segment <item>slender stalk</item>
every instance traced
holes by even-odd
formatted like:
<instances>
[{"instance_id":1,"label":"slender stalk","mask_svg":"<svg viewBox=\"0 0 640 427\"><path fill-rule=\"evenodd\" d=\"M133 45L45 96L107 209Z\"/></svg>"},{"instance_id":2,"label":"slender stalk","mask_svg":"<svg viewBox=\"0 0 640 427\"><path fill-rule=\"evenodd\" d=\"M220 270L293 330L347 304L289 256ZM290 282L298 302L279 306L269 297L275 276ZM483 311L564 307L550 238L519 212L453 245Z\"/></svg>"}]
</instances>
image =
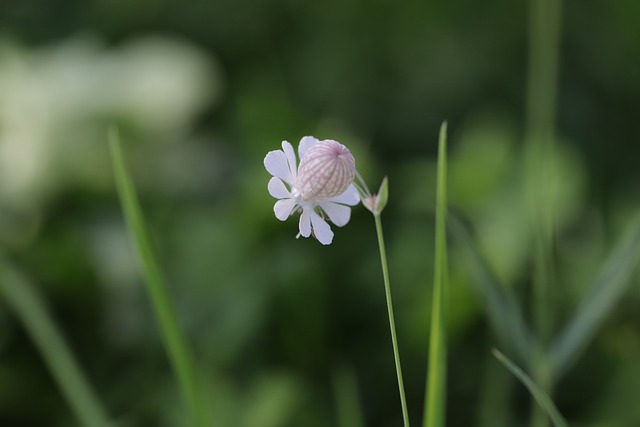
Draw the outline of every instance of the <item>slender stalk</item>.
<instances>
[{"instance_id":1,"label":"slender stalk","mask_svg":"<svg viewBox=\"0 0 640 427\"><path fill-rule=\"evenodd\" d=\"M158 266L147 234L145 222L138 202L137 195L125 163L119 140L115 132L110 132L111 153L114 165L114 172L117 186L125 216L133 241L139 256L147 287L160 328L166 349L174 370L178 378L191 420L192 425L199 427L211 427L204 396L186 340L179 326L176 314L166 284Z\"/></svg>"},{"instance_id":2,"label":"slender stalk","mask_svg":"<svg viewBox=\"0 0 640 427\"><path fill-rule=\"evenodd\" d=\"M527 94L527 133L545 133L552 138L555 125L556 111L557 79L559 66L559 43L561 24L561 6L562 0L530 0L529 17L528 81Z\"/></svg>"},{"instance_id":3,"label":"slender stalk","mask_svg":"<svg viewBox=\"0 0 640 427\"><path fill-rule=\"evenodd\" d=\"M106 427L110 425L101 404L66 343L60 331L46 309L45 304L31 282L19 271L0 257L0 294L21 321L34 344L39 351L53 376L64 397L71 408L80 425L87 427Z\"/></svg>"},{"instance_id":4,"label":"slender stalk","mask_svg":"<svg viewBox=\"0 0 640 427\"><path fill-rule=\"evenodd\" d=\"M437 178L436 212L435 237L434 281L432 303L432 314L429 341L429 359L427 377L427 387L423 423L424 427L445 427L446 391L446 318L445 314L447 297L447 247L446 238L447 190L446 178L447 162L447 126L446 122L441 125L439 140L439 150Z\"/></svg>"},{"instance_id":5,"label":"slender stalk","mask_svg":"<svg viewBox=\"0 0 640 427\"><path fill-rule=\"evenodd\" d=\"M536 382L546 394L552 395L553 383L553 373L548 362L548 349L552 334L554 311L550 294L553 288L554 268L551 252L554 240L554 215L553 206L545 199L545 195L551 193L553 174L549 173L553 168L555 141L554 130L555 126L561 19L561 0L530 0L529 21L529 52L526 127L526 151L528 166L528 179L530 187L532 216L535 235L535 247L532 310L533 322L538 339L538 346L532 359L531 371ZM545 413L539 410L538 406L534 406L531 421L531 427L544 427L548 425L548 419Z\"/></svg>"},{"instance_id":6,"label":"slender stalk","mask_svg":"<svg viewBox=\"0 0 640 427\"><path fill-rule=\"evenodd\" d=\"M381 221L379 213L374 214L375 222L381 260L384 282L386 298L391 334L397 377L403 417L404 427L410 427L407 406L404 385L401 366L397 341L395 323L392 304L392 300L388 270L387 259L384 240Z\"/></svg>"},{"instance_id":7,"label":"slender stalk","mask_svg":"<svg viewBox=\"0 0 640 427\"><path fill-rule=\"evenodd\" d=\"M556 99L560 28L561 0L530 0L530 32L528 94L526 133L526 155L531 208L535 234L535 246L536 272L534 276L534 286L533 311L536 330L543 345L548 344L551 332L549 293L553 272L552 257L548 254L554 239L554 211L546 196L553 190L553 173L554 164Z\"/></svg>"},{"instance_id":8,"label":"slender stalk","mask_svg":"<svg viewBox=\"0 0 640 427\"><path fill-rule=\"evenodd\" d=\"M549 361L549 349L553 323L554 310L551 296L552 282L554 277L553 260L549 250L552 244L550 233L539 226L536 238L536 249L533 297L532 302L533 306L534 324L538 339L534 346L532 361L532 375L539 388L547 395L553 395L553 375ZM549 423L548 414L537 405L532 407L530 423L531 427L547 427Z\"/></svg>"}]
</instances>

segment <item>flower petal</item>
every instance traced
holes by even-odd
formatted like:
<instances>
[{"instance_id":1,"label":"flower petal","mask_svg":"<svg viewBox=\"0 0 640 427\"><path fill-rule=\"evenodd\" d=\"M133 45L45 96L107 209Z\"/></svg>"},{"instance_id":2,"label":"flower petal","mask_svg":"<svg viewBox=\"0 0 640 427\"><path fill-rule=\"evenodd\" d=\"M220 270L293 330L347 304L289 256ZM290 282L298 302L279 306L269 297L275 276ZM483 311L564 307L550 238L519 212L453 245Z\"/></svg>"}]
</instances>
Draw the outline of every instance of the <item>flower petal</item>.
<instances>
[{"instance_id":1,"label":"flower petal","mask_svg":"<svg viewBox=\"0 0 640 427\"><path fill-rule=\"evenodd\" d=\"M304 155L305 155L307 150L314 144L319 141L317 138L310 136L304 136L300 141L298 149L298 153L301 160Z\"/></svg>"},{"instance_id":2,"label":"flower petal","mask_svg":"<svg viewBox=\"0 0 640 427\"><path fill-rule=\"evenodd\" d=\"M334 234L331 229L327 222L323 219L316 213L313 211L310 212L312 227L313 227L314 235L321 244L326 245L331 244Z\"/></svg>"},{"instance_id":3,"label":"flower petal","mask_svg":"<svg viewBox=\"0 0 640 427\"><path fill-rule=\"evenodd\" d=\"M276 177L272 177L268 184L268 190L271 196L278 199L284 199L291 198L291 193L286 187L281 179Z\"/></svg>"},{"instance_id":4,"label":"flower petal","mask_svg":"<svg viewBox=\"0 0 640 427\"><path fill-rule=\"evenodd\" d=\"M358 191L352 183L343 193L337 196L327 199L327 201L341 204L346 205L353 206L357 205L360 201L360 196Z\"/></svg>"},{"instance_id":5,"label":"flower petal","mask_svg":"<svg viewBox=\"0 0 640 427\"><path fill-rule=\"evenodd\" d=\"M286 155L282 150L274 150L267 153L264 160L264 165L266 169L271 175L279 178L292 186L294 181L290 170Z\"/></svg>"},{"instance_id":6,"label":"flower petal","mask_svg":"<svg viewBox=\"0 0 640 427\"><path fill-rule=\"evenodd\" d=\"M332 223L337 226L341 227L347 224L350 220L351 208L343 205L327 201L319 201L318 204L322 209L328 216Z\"/></svg>"},{"instance_id":7,"label":"flower petal","mask_svg":"<svg viewBox=\"0 0 640 427\"><path fill-rule=\"evenodd\" d=\"M297 167L297 163L295 153L292 145L287 141L283 141L282 144L283 149L286 156L290 172L292 178L292 182L295 182L296 178Z\"/></svg>"},{"instance_id":8,"label":"flower petal","mask_svg":"<svg viewBox=\"0 0 640 427\"><path fill-rule=\"evenodd\" d=\"M277 219L284 221L289 217L296 206L295 199L281 199L276 202L274 206L274 212Z\"/></svg>"},{"instance_id":9,"label":"flower petal","mask_svg":"<svg viewBox=\"0 0 640 427\"><path fill-rule=\"evenodd\" d=\"M300 234L304 237L309 237L311 233L311 212L313 212L312 208L307 208L309 209L304 209L300 217L299 226Z\"/></svg>"}]
</instances>

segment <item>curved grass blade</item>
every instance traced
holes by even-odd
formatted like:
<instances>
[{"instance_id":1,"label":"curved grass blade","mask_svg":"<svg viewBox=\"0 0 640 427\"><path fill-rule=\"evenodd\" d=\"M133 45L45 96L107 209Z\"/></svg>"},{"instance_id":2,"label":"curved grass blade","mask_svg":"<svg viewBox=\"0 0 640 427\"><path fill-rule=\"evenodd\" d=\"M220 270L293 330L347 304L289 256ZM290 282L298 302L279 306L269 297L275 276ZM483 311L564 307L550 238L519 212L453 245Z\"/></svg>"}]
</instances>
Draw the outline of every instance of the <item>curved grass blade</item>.
<instances>
[{"instance_id":1,"label":"curved grass blade","mask_svg":"<svg viewBox=\"0 0 640 427\"><path fill-rule=\"evenodd\" d=\"M176 315L165 283L154 256L135 189L126 166L117 132L113 129L109 134L110 145L116 183L127 224L140 260L147 287L162 334L166 349L174 370L178 378L192 423L198 427L211 427L210 417L206 407L202 389L195 370L193 360L185 338L179 327Z\"/></svg>"},{"instance_id":2,"label":"curved grass blade","mask_svg":"<svg viewBox=\"0 0 640 427\"><path fill-rule=\"evenodd\" d=\"M623 236L595 279L592 285L591 290L564 329L554 342L551 355L552 365L557 375L562 374L585 347L619 300L630 283L632 274L640 258L640 213L635 218L628 227Z\"/></svg>"},{"instance_id":3,"label":"curved grass blade","mask_svg":"<svg viewBox=\"0 0 640 427\"><path fill-rule=\"evenodd\" d=\"M520 308L509 293L497 282L461 220L454 215L449 215L449 228L453 236L459 243L461 254L467 263L473 279L471 283L482 298L494 332L502 343L516 353L519 359L527 365L532 363L531 357L533 352L533 338L526 324Z\"/></svg>"},{"instance_id":4,"label":"curved grass blade","mask_svg":"<svg viewBox=\"0 0 640 427\"><path fill-rule=\"evenodd\" d=\"M446 224L447 210L447 125L445 121L440 128L439 143L439 153L437 173L436 215L435 238L434 281L432 304L432 310L431 327L429 341L429 358L427 376L427 386L424 411L424 427L444 427L445 423L446 391L446 316L447 294L447 281L448 277L447 262Z\"/></svg>"},{"instance_id":5,"label":"curved grass blade","mask_svg":"<svg viewBox=\"0 0 640 427\"><path fill-rule=\"evenodd\" d=\"M88 427L106 427L110 425L101 404L68 347L65 341L48 312L43 301L33 285L23 274L5 260L0 257L0 293L22 323L42 356L62 393L75 415L79 424Z\"/></svg>"},{"instance_id":6,"label":"curved grass blade","mask_svg":"<svg viewBox=\"0 0 640 427\"><path fill-rule=\"evenodd\" d=\"M542 391L522 370L497 349L493 349L492 353L514 376L518 378L529 391L533 397L537 402L547 413L556 427L568 427L567 423L562 416L549 396Z\"/></svg>"},{"instance_id":7,"label":"curved grass blade","mask_svg":"<svg viewBox=\"0 0 640 427\"><path fill-rule=\"evenodd\" d=\"M481 373L481 383L478 391L477 420L476 427L511 427L514 425L511 413L505 409L509 404L513 395L515 381L512 375L500 365L495 363L494 357L490 354L487 354L482 363Z\"/></svg>"}]
</instances>

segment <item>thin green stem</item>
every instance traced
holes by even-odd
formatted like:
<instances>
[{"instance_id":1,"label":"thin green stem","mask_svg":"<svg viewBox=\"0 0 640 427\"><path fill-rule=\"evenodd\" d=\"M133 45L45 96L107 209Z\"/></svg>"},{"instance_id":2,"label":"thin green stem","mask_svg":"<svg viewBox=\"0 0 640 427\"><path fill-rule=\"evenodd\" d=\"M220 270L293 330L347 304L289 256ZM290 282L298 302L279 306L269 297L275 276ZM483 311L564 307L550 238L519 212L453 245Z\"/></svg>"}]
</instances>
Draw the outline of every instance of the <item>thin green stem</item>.
<instances>
[{"instance_id":1,"label":"thin green stem","mask_svg":"<svg viewBox=\"0 0 640 427\"><path fill-rule=\"evenodd\" d=\"M544 134L551 137L555 126L557 81L559 58L559 43L561 24L561 0L530 0L529 19L529 28L530 36L529 41L527 111L527 133Z\"/></svg>"},{"instance_id":2,"label":"thin green stem","mask_svg":"<svg viewBox=\"0 0 640 427\"><path fill-rule=\"evenodd\" d=\"M23 274L0 257L0 293L22 323L24 327L42 356L62 393L75 415L79 424L88 427L106 427L110 425L100 402L67 345L63 337L48 312L43 301L33 285Z\"/></svg>"},{"instance_id":3,"label":"thin green stem","mask_svg":"<svg viewBox=\"0 0 640 427\"><path fill-rule=\"evenodd\" d=\"M554 217L553 204L548 202L547 195L553 192L553 179L554 159L555 137L554 132L555 122L559 45L561 18L561 0L530 0L529 25L530 32L528 94L526 133L526 155L531 208L535 237L535 262L533 312L536 331L543 347L547 346L551 337L552 318L549 301L549 292L552 286L553 262L550 252L554 239Z\"/></svg>"},{"instance_id":4,"label":"thin green stem","mask_svg":"<svg viewBox=\"0 0 640 427\"><path fill-rule=\"evenodd\" d=\"M532 217L535 236L535 247L532 309L533 321L538 340L531 368L534 379L544 392L551 395L553 387L553 372L551 372L547 354L552 332L554 311L550 294L553 287L554 270L553 259L551 252L554 240L554 214L553 207L544 196L552 194L553 174L548 172L554 168L555 131L558 71L561 25L561 0L530 0L529 21L529 52L526 127L526 151L528 166L528 180L530 184ZM531 427L544 427L548 425L547 416L534 405L531 422Z\"/></svg>"},{"instance_id":5,"label":"thin green stem","mask_svg":"<svg viewBox=\"0 0 640 427\"><path fill-rule=\"evenodd\" d=\"M374 214L376 228L383 274L386 298L393 348L397 377L403 417L404 427L410 427L405 392L401 366L399 354L393 310L389 276L388 271L387 259L383 234L381 220L379 214Z\"/></svg>"},{"instance_id":6,"label":"thin green stem","mask_svg":"<svg viewBox=\"0 0 640 427\"><path fill-rule=\"evenodd\" d=\"M126 221L139 257L144 276L146 280L147 290L152 302L167 352L179 381L193 425L200 427L211 427L205 397L194 366L193 359L185 338L180 328L167 286L156 262L150 241L148 237L144 220L138 201L137 195L127 168L119 141L115 132L110 132L111 153L114 165L114 174Z\"/></svg>"}]
</instances>

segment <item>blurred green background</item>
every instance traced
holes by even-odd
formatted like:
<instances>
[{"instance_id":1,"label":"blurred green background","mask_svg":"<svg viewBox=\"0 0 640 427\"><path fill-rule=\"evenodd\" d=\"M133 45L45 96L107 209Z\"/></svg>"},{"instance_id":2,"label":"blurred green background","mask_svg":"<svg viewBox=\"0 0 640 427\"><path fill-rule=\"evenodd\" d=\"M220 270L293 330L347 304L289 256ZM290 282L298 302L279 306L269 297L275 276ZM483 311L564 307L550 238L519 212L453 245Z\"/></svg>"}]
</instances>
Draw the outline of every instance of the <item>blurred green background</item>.
<instances>
[{"instance_id":1,"label":"blurred green background","mask_svg":"<svg viewBox=\"0 0 640 427\"><path fill-rule=\"evenodd\" d=\"M208 391L215 420L221 427L338 426L338 398L356 386L366 427L400 426L401 417L373 219L360 205L328 248L311 239L296 240L297 221L280 222L274 217L262 158L285 139L295 144L306 135L339 140L353 150L359 170L372 188L389 175L391 200L383 215L399 339L412 422L419 426L424 393L432 276L435 163L438 126L449 120L451 205L464 218L496 278L515 296L529 320L535 250L523 185L522 163L526 132L530 4L503 0L369 1L216 0L62 1L0 1L0 249L4 260L27 277L42 297L112 419L123 426L184 426L184 409L138 269L114 186L106 136L109 125L117 125L170 290ZM549 203L555 213L557 239L550 250L556 264L548 317L554 331L561 331L640 203L640 3L636 0L563 2L560 34L556 137ZM450 259L448 417L450 426L527 426L531 404L528 395L489 354L500 343L492 332L485 307L452 240ZM558 382L553 398L573 426L640 426L640 279L636 268L623 293L583 354ZM10 304L0 294L0 426L77 426L54 380Z\"/></svg>"}]
</instances>

